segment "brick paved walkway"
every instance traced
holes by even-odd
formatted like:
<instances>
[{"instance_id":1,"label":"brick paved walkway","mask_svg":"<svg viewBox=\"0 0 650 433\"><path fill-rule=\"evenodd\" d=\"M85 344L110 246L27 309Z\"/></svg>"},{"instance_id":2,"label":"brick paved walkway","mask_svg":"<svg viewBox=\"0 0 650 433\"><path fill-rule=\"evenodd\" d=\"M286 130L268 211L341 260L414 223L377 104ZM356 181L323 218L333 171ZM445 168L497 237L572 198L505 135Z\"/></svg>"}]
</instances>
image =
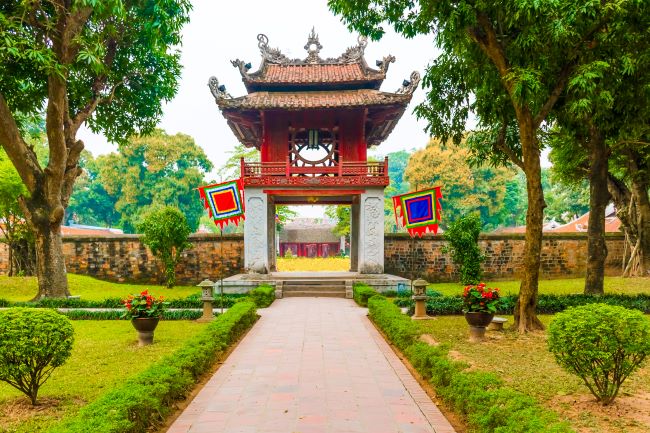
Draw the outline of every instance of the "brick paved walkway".
<instances>
[{"instance_id":1,"label":"brick paved walkway","mask_svg":"<svg viewBox=\"0 0 650 433\"><path fill-rule=\"evenodd\" d=\"M169 429L167 433L293 433L348 432L385 433L454 433L453 429L365 316L367 310L357 307L351 300L331 298L288 298L276 301L270 308L261 311L262 317L217 372Z\"/></svg>"}]
</instances>

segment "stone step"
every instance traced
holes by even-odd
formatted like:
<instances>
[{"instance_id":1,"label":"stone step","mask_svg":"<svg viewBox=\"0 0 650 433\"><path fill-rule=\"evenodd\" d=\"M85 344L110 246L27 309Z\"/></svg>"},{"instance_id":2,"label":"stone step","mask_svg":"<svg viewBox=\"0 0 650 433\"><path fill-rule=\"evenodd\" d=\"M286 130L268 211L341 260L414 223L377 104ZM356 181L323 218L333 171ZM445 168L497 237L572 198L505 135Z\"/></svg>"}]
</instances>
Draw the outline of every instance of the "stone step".
<instances>
[{"instance_id":1,"label":"stone step","mask_svg":"<svg viewBox=\"0 0 650 433\"><path fill-rule=\"evenodd\" d=\"M293 285L297 284L306 285L345 285L346 281L344 280L334 280L312 279L295 279L291 280L276 280L281 281L286 285Z\"/></svg>"},{"instance_id":2,"label":"stone step","mask_svg":"<svg viewBox=\"0 0 650 433\"><path fill-rule=\"evenodd\" d=\"M283 297L328 297L345 298L345 291L341 292L342 291L283 291Z\"/></svg>"},{"instance_id":3,"label":"stone step","mask_svg":"<svg viewBox=\"0 0 650 433\"><path fill-rule=\"evenodd\" d=\"M321 285L323 286L305 285L283 285L282 288L284 292L295 291L330 291L345 292L346 288L343 284L343 286Z\"/></svg>"}]
</instances>

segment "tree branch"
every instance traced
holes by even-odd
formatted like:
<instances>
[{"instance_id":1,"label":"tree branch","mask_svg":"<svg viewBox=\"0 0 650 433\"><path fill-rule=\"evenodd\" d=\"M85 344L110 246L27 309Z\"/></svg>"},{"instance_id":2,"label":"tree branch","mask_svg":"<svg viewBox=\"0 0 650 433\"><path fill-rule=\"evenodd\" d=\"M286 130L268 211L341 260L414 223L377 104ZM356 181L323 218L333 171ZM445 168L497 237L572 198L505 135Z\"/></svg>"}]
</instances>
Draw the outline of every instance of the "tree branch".
<instances>
[{"instance_id":1,"label":"tree branch","mask_svg":"<svg viewBox=\"0 0 650 433\"><path fill-rule=\"evenodd\" d=\"M553 107L563 92L568 81L569 77L575 66L575 61L571 61L564 65L559 75L556 83L551 93L537 114L533 119L533 126L536 130L546 118Z\"/></svg>"},{"instance_id":2,"label":"tree branch","mask_svg":"<svg viewBox=\"0 0 650 433\"><path fill-rule=\"evenodd\" d=\"M34 192L36 188L38 179L44 174L34 154L23 139L12 113L2 93L0 91L0 143L6 152L27 188L30 193Z\"/></svg>"},{"instance_id":3,"label":"tree branch","mask_svg":"<svg viewBox=\"0 0 650 433\"><path fill-rule=\"evenodd\" d=\"M493 145L494 148L506 154L510 160L520 168L525 171L524 166L523 160L506 144L507 122L504 121L502 124L498 134L497 139Z\"/></svg>"}]
</instances>

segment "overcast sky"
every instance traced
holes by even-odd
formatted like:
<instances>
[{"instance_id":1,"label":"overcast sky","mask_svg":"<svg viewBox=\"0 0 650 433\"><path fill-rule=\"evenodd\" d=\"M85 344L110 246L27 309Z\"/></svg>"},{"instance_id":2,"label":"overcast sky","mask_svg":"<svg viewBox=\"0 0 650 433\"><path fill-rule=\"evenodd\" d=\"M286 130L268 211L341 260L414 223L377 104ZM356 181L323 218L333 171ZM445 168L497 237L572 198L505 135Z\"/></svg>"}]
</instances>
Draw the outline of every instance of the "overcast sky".
<instances>
[{"instance_id":1,"label":"overcast sky","mask_svg":"<svg viewBox=\"0 0 650 433\"><path fill-rule=\"evenodd\" d=\"M267 34L270 47L277 47L290 58L305 58L307 54L303 47L313 25L323 47L320 53L321 57L338 57L348 47L357 44L357 35L351 33L327 7L326 0L224 1L196 0L193 4L190 21L183 30L182 60L183 70L177 97L165 106L160 127L171 134L181 132L192 136L203 149L216 167L221 166L227 157L226 151L230 150L237 142L218 109L207 86L208 78L214 75L226 86L229 93L236 97L246 93L238 71L229 62L237 58L253 63L253 71L257 70L261 59L256 39L258 33ZM378 42L369 42L365 52L366 59L369 65L389 54L396 56L396 62L391 66L381 90L394 92L414 69L423 74L426 66L436 55L431 35L408 40L391 32ZM418 88L410 105L390 137L379 147L378 152L383 154L398 150L423 147L427 141L424 122L416 120L412 110L423 98L423 91ZM116 150L104 137L93 135L88 129L78 133L94 156Z\"/></svg>"},{"instance_id":2,"label":"overcast sky","mask_svg":"<svg viewBox=\"0 0 650 433\"><path fill-rule=\"evenodd\" d=\"M322 44L321 57L338 57L346 48L357 44L357 34L352 34L327 7L326 0L256 0L234 1L194 0L190 20L183 30L182 60L183 70L177 96L165 106L160 127L171 134L180 132L192 136L204 150L216 168L222 165L227 158L227 153L237 142L218 109L207 86L208 78L215 75L233 97L244 95L246 91L238 71L229 61L238 58L252 63L254 72L258 69L261 58L257 44L257 34L262 33L267 35L271 47L277 47L290 58L305 58L307 54L303 47L313 25ZM396 56L396 62L391 65L381 90L394 92L415 69L423 75L427 65L438 55L430 35L407 39L394 33L387 25L387 34L378 42L370 41L365 51L365 57L369 65L389 54ZM400 150L424 147L429 139L424 131L425 122L415 119L413 108L424 99L424 91L418 89L404 115L388 139L375 152L382 154ZM86 148L96 156L113 151L117 148L101 136L95 135L83 128L78 135L86 143Z\"/></svg>"}]
</instances>

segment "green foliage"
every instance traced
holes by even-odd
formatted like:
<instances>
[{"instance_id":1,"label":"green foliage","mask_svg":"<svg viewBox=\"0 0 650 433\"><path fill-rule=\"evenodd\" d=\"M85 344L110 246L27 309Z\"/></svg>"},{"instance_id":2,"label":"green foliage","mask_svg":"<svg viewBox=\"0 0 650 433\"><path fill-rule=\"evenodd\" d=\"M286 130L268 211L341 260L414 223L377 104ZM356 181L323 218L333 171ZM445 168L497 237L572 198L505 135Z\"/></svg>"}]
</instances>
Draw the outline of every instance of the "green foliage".
<instances>
[{"instance_id":1,"label":"green foliage","mask_svg":"<svg viewBox=\"0 0 650 433\"><path fill-rule=\"evenodd\" d=\"M383 331L388 337L391 342L400 349L404 350L415 342L419 336L419 331L413 324L411 318L401 313L400 309L387 300L383 296L377 295L372 297L368 300L369 316Z\"/></svg>"},{"instance_id":2,"label":"green foliage","mask_svg":"<svg viewBox=\"0 0 650 433\"><path fill-rule=\"evenodd\" d=\"M255 306L252 302L242 302L235 305L208 325L201 333L190 339L178 350L171 355L164 358L136 376L127 380L122 386L110 391L80 410L78 414L59 423L47 431L51 433L84 433L90 431L97 433L144 433L164 421L165 417L175 410L176 402L185 398L202 375L209 371L218 356L253 324L257 318Z\"/></svg>"},{"instance_id":3,"label":"green foliage","mask_svg":"<svg viewBox=\"0 0 650 433\"><path fill-rule=\"evenodd\" d=\"M106 160L102 157L95 159L89 152L83 151L81 157L79 164L83 171L75 183L75 184L66 213L66 222L72 221L78 224L112 227L116 226L120 222L121 215L116 209L117 196L109 194L99 178L101 162Z\"/></svg>"},{"instance_id":4,"label":"green foliage","mask_svg":"<svg viewBox=\"0 0 650 433\"><path fill-rule=\"evenodd\" d=\"M629 295L617 294L596 295L574 294L541 294L538 298L537 310L539 314L553 314L561 312L569 308L584 305L600 303L634 309L650 315L650 295L646 294ZM462 296L439 296L428 299L426 305L427 313L431 315L458 315L463 313L464 304ZM501 296L499 302L496 314L513 314L517 296ZM403 307L412 306L411 300L405 300L398 304Z\"/></svg>"},{"instance_id":5,"label":"green foliage","mask_svg":"<svg viewBox=\"0 0 650 433\"><path fill-rule=\"evenodd\" d=\"M111 142L122 142L135 131L152 131L162 114L161 101L170 101L175 94L181 71L180 54L175 48L181 46L181 28L189 19L190 2L182 0L160 0L153 3L125 3L119 0L76 2L72 6L52 7L46 3L35 4L14 0L4 3L0 13L0 90L19 119L40 115L48 95L48 79L50 75L62 78L66 81L70 114L80 113L88 103L100 96L102 101L89 119L89 125L93 132L102 132ZM66 34L75 39L66 56L58 52L49 35L55 30L52 23L61 23L68 26ZM63 19L60 15L74 16L75 21ZM28 16L33 16L34 20L24 20Z\"/></svg>"},{"instance_id":6,"label":"green foliage","mask_svg":"<svg viewBox=\"0 0 650 433\"><path fill-rule=\"evenodd\" d=\"M371 287L365 284L361 283L355 283L353 287L353 298L356 303L360 306L364 307L368 307L368 300L373 296L378 295L378 292Z\"/></svg>"},{"instance_id":7,"label":"green foliage","mask_svg":"<svg viewBox=\"0 0 650 433\"><path fill-rule=\"evenodd\" d=\"M18 308L15 308L0 312L0 380L5 382L22 392L30 398L32 405L36 405L39 388L47 381L54 369L64 364L71 354L74 338L74 330L69 320L53 311Z\"/></svg>"},{"instance_id":8,"label":"green foliage","mask_svg":"<svg viewBox=\"0 0 650 433\"><path fill-rule=\"evenodd\" d=\"M616 397L622 384L644 361L650 354L650 321L640 312L603 304L595 304L570 309L557 315L550 324L548 346L559 365L569 372L579 376L595 397L604 405L612 403Z\"/></svg>"},{"instance_id":9,"label":"green foliage","mask_svg":"<svg viewBox=\"0 0 650 433\"><path fill-rule=\"evenodd\" d=\"M60 313L72 320L92 320L96 321L111 320L130 320L119 310L69 310ZM168 310L163 313L161 317L164 320L195 320L202 317L202 310L192 310L184 309L182 310Z\"/></svg>"},{"instance_id":10,"label":"green foliage","mask_svg":"<svg viewBox=\"0 0 650 433\"><path fill-rule=\"evenodd\" d=\"M248 297L253 301L258 308L265 308L270 306L274 302L275 298L275 289L273 286L265 285L260 285L248 293Z\"/></svg>"},{"instance_id":11,"label":"green foliage","mask_svg":"<svg viewBox=\"0 0 650 433\"><path fill-rule=\"evenodd\" d=\"M449 246L444 248L443 252L451 252L451 256L454 263L459 267L460 279L461 283L466 284L477 284L481 278L481 264L485 258L478 245L478 237L481 231L481 222L480 218L476 213L461 217L449 224L448 228L444 233L444 238L449 242Z\"/></svg>"},{"instance_id":12,"label":"green foliage","mask_svg":"<svg viewBox=\"0 0 650 433\"><path fill-rule=\"evenodd\" d=\"M187 219L190 229L194 232L198 227L200 218L204 213L204 209L197 195L196 188L204 182L205 173L212 169L212 165L205 153L190 136L183 134L168 135L163 131L156 128L150 135L131 137L127 144L119 147L118 152L98 157L95 162L98 172L96 180L115 201L115 209L121 216L120 225L127 232L133 232L141 218L148 208L170 206L179 208Z\"/></svg>"},{"instance_id":13,"label":"green foliage","mask_svg":"<svg viewBox=\"0 0 650 433\"><path fill-rule=\"evenodd\" d=\"M142 242L151 249L152 253L161 260L163 264L166 283L167 287L173 287L175 284L175 268L180 258L183 251L192 245L187 241L191 230L187 222L185 217L181 211L172 207L165 207L160 209L155 209L146 215L143 221L137 228L143 233Z\"/></svg>"},{"instance_id":14,"label":"green foliage","mask_svg":"<svg viewBox=\"0 0 650 433\"><path fill-rule=\"evenodd\" d=\"M400 348L417 371L434 386L437 395L458 413L466 419L472 431L478 433L570 433L574 431L565 423L559 421L556 414L542 407L533 398L508 387L495 374L476 370L468 371L466 364L450 359L447 345L433 346L417 341L420 332L417 324L401 313L399 309L388 300L380 296L374 296L369 301L369 313L371 318L394 345Z\"/></svg>"},{"instance_id":15,"label":"green foliage","mask_svg":"<svg viewBox=\"0 0 650 433\"><path fill-rule=\"evenodd\" d=\"M325 210L325 215L336 222L333 232L338 236L346 236L346 237L350 235L350 229L351 207L348 205L328 205Z\"/></svg>"}]
</instances>

